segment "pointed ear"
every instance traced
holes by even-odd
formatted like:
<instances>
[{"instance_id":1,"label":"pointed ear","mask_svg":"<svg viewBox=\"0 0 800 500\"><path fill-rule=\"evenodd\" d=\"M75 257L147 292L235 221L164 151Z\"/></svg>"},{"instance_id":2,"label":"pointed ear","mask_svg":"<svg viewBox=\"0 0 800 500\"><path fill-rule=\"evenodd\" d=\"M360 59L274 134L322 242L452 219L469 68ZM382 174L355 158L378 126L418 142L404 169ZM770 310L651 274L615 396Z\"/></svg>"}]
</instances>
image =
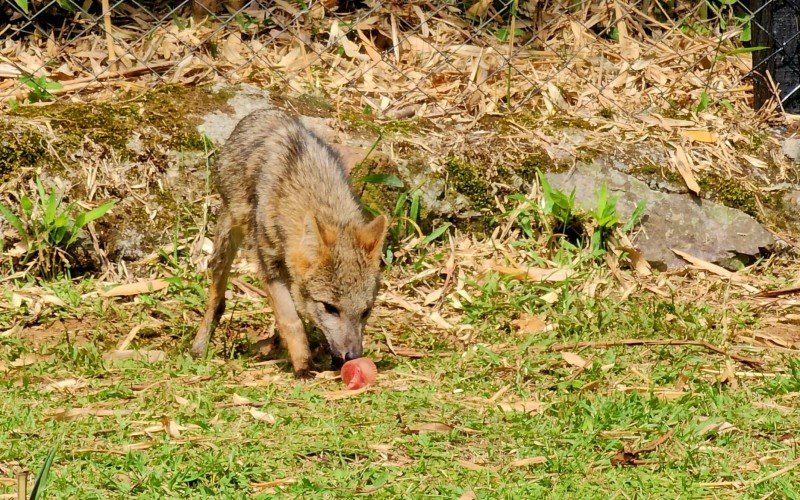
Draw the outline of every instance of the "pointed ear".
<instances>
[{"instance_id":1,"label":"pointed ear","mask_svg":"<svg viewBox=\"0 0 800 500\"><path fill-rule=\"evenodd\" d=\"M306 215L304 224L305 230L305 236L314 235L314 239L320 246L319 250L324 250L332 246L337 241L337 232L334 228L320 221L317 217L310 213Z\"/></svg>"},{"instance_id":2,"label":"pointed ear","mask_svg":"<svg viewBox=\"0 0 800 500\"><path fill-rule=\"evenodd\" d=\"M356 234L358 242L368 255L372 258L378 258L380 255L387 230L388 222L384 215L380 215L368 223L357 229Z\"/></svg>"},{"instance_id":3,"label":"pointed ear","mask_svg":"<svg viewBox=\"0 0 800 500\"><path fill-rule=\"evenodd\" d=\"M292 253L292 259L296 267L300 270L304 272L314 263L326 257L329 253L329 248L336 240L337 234L333 229L319 221L312 213L307 213L304 219L303 230L299 243Z\"/></svg>"}]
</instances>

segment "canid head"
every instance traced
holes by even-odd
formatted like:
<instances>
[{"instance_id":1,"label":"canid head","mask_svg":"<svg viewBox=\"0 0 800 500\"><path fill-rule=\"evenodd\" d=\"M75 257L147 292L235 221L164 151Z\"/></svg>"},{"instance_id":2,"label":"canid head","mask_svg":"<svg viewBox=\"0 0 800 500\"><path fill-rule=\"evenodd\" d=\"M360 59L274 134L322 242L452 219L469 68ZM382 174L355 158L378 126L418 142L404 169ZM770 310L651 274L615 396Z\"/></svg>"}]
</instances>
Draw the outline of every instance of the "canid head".
<instances>
[{"instance_id":1,"label":"canid head","mask_svg":"<svg viewBox=\"0 0 800 500\"><path fill-rule=\"evenodd\" d=\"M363 328L372 310L379 285L381 252L388 222L382 215L367 223L357 221L342 225L329 223L309 213L305 218L302 238L298 244L288 252L287 265L293 277L291 292L297 311L319 329L327 341L334 363L338 365L347 360L361 357L363 350Z\"/></svg>"}]
</instances>

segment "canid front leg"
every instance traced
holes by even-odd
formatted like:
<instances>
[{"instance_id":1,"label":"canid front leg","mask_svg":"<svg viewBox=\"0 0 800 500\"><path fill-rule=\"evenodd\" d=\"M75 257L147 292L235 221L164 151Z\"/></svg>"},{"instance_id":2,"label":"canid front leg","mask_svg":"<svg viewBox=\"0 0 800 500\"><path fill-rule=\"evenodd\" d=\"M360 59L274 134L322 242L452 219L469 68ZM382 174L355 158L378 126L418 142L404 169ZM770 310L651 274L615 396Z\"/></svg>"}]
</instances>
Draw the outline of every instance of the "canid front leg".
<instances>
[{"instance_id":1,"label":"canid front leg","mask_svg":"<svg viewBox=\"0 0 800 500\"><path fill-rule=\"evenodd\" d=\"M299 378L310 378L312 365L310 348L303 323L297 312L288 287L282 280L274 279L266 281L276 320L276 325L280 336L287 347L295 376Z\"/></svg>"},{"instance_id":2,"label":"canid front leg","mask_svg":"<svg viewBox=\"0 0 800 500\"><path fill-rule=\"evenodd\" d=\"M201 357L205 356L212 335L225 309L225 292L232 263L242 239L242 233L241 228L235 227L229 214L223 212L218 221L214 245L214 252L210 261L211 283L208 292L206 312L191 346L190 354L195 357Z\"/></svg>"}]
</instances>

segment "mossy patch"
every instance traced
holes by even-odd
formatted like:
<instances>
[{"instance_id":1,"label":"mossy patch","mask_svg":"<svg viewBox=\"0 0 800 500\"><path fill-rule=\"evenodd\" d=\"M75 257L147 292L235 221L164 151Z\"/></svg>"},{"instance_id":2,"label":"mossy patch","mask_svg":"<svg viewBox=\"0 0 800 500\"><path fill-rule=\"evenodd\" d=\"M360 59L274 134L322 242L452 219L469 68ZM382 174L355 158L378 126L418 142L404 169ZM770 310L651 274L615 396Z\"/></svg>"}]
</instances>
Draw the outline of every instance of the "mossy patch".
<instances>
[{"instance_id":1,"label":"mossy patch","mask_svg":"<svg viewBox=\"0 0 800 500\"><path fill-rule=\"evenodd\" d=\"M754 131L744 138L743 140L735 142L734 145L738 151L749 154L761 156L767 136L767 134L763 132Z\"/></svg>"},{"instance_id":2,"label":"mossy patch","mask_svg":"<svg viewBox=\"0 0 800 500\"><path fill-rule=\"evenodd\" d=\"M305 94L293 99L287 99L297 113L307 116L326 116L333 112L334 108L330 101L325 96L318 94ZM274 99L274 93L270 96Z\"/></svg>"},{"instance_id":3,"label":"mossy patch","mask_svg":"<svg viewBox=\"0 0 800 500\"><path fill-rule=\"evenodd\" d=\"M538 145L533 152L524 157L514 169L517 175L526 182L529 183L535 180L537 171L546 172L553 172L557 173L565 171L570 167L564 162L555 162L544 149Z\"/></svg>"},{"instance_id":4,"label":"mossy patch","mask_svg":"<svg viewBox=\"0 0 800 500\"><path fill-rule=\"evenodd\" d=\"M361 181L365 176L372 174L385 174L400 177L397 166L382 156L370 157L355 166L351 174L354 192L360 199L364 207L369 211L374 211L391 215L395 208L399 194L408 186L401 188L385 184L365 182Z\"/></svg>"},{"instance_id":5,"label":"mossy patch","mask_svg":"<svg viewBox=\"0 0 800 500\"><path fill-rule=\"evenodd\" d=\"M562 129L567 128L572 128L584 130L593 130L597 128L584 118L576 117L552 117L547 120L548 124L556 128Z\"/></svg>"},{"instance_id":6,"label":"mossy patch","mask_svg":"<svg viewBox=\"0 0 800 500\"><path fill-rule=\"evenodd\" d=\"M788 201L785 193L777 192L766 194L761 200L767 212L767 218L770 224L774 225L777 229L791 235L796 235L800 234L800 210Z\"/></svg>"},{"instance_id":7,"label":"mossy patch","mask_svg":"<svg viewBox=\"0 0 800 500\"><path fill-rule=\"evenodd\" d=\"M411 119L395 120L380 122L379 125L384 133L399 135L410 135L413 133L423 131L428 124L426 120L421 118L413 118Z\"/></svg>"},{"instance_id":8,"label":"mossy patch","mask_svg":"<svg viewBox=\"0 0 800 500\"><path fill-rule=\"evenodd\" d=\"M723 205L740 210L745 213L754 217L760 218L759 202L755 193L733 179L727 179L715 174L705 174L698 176L697 180L701 194L708 197L714 201Z\"/></svg>"},{"instance_id":9,"label":"mossy patch","mask_svg":"<svg viewBox=\"0 0 800 500\"><path fill-rule=\"evenodd\" d=\"M391 120L382 120L378 119L371 113L352 111L344 111L339 114L339 118L344 122L349 125L356 128L364 128L376 134L387 136L394 135L407 136L425 129L427 124L426 120L418 118Z\"/></svg>"},{"instance_id":10,"label":"mossy patch","mask_svg":"<svg viewBox=\"0 0 800 500\"><path fill-rule=\"evenodd\" d=\"M672 184L684 186L683 180L679 173L671 168L664 168L650 161L644 161L631 166L630 173L640 179L645 180L650 180L657 179L664 180Z\"/></svg>"},{"instance_id":11,"label":"mossy patch","mask_svg":"<svg viewBox=\"0 0 800 500\"><path fill-rule=\"evenodd\" d=\"M143 124L153 127L166 138L165 145L176 150L188 150L201 151L205 148L204 139L197 129L203 114L213 109L218 109L225 106L231 94L226 91L213 93L204 88L192 88L172 86L144 95L141 100Z\"/></svg>"},{"instance_id":12,"label":"mossy patch","mask_svg":"<svg viewBox=\"0 0 800 500\"><path fill-rule=\"evenodd\" d=\"M466 197L469 201L472 209L479 212L485 211L494 207L494 200L491 187L486 177L486 173L481 171L479 167L460 158L453 156L447 160L446 168L448 188Z\"/></svg>"},{"instance_id":13,"label":"mossy patch","mask_svg":"<svg viewBox=\"0 0 800 500\"><path fill-rule=\"evenodd\" d=\"M47 120L51 125L55 134L55 148L66 157L80 147L85 139L115 151L122 159L130 154L126 146L135 131L150 130L149 140L167 149L188 150L203 150L203 136L196 130L202 114L211 109L217 109L223 106L228 97L224 92L214 93L203 87L193 88L168 86L136 97L125 96L118 102L86 103L57 103L44 107L22 107L10 112L11 116Z\"/></svg>"},{"instance_id":14,"label":"mossy patch","mask_svg":"<svg viewBox=\"0 0 800 500\"><path fill-rule=\"evenodd\" d=\"M609 108L604 108L597 114L601 117L605 119L610 120L614 118L615 114L613 110Z\"/></svg>"},{"instance_id":15,"label":"mossy patch","mask_svg":"<svg viewBox=\"0 0 800 500\"><path fill-rule=\"evenodd\" d=\"M787 203L784 193L778 192L766 193L752 189L732 178L725 178L715 175L704 175L697 179L701 189L701 195L728 207L737 209L752 216L760 222L791 234L796 234L800 228L798 221L798 209Z\"/></svg>"},{"instance_id":16,"label":"mossy patch","mask_svg":"<svg viewBox=\"0 0 800 500\"><path fill-rule=\"evenodd\" d=\"M33 126L21 123L4 123L0 132L0 182L2 182L16 170L22 168L32 167L48 155L47 141L44 135Z\"/></svg>"},{"instance_id":17,"label":"mossy patch","mask_svg":"<svg viewBox=\"0 0 800 500\"><path fill-rule=\"evenodd\" d=\"M576 116L544 116L536 110L527 110L527 111L506 115L500 117L494 116L490 116L483 118L479 122L483 128L493 129L501 133L505 133L513 131L519 133L519 126L535 128L547 127L556 130L570 129L587 130L594 130L598 127L585 118ZM605 116L601 111L600 115Z\"/></svg>"},{"instance_id":18,"label":"mossy patch","mask_svg":"<svg viewBox=\"0 0 800 500\"><path fill-rule=\"evenodd\" d=\"M123 105L108 103L80 104L55 104L47 110L47 116L61 142L60 149L77 150L85 138L97 144L107 146L118 151L123 151L131 133L135 128L139 119L140 111L138 106L134 104L127 104Z\"/></svg>"},{"instance_id":19,"label":"mossy patch","mask_svg":"<svg viewBox=\"0 0 800 500\"><path fill-rule=\"evenodd\" d=\"M71 199L82 199L86 194L82 174L76 170L82 168L87 158L113 157L113 168L119 166L120 184L106 187L105 194L120 201L116 208L96 223L96 228L111 257L135 258L162 242L172 226L186 228L197 218L201 205L186 200L202 188L206 143L196 127L208 111L225 109L232 94L228 91L214 92L205 87L187 87L169 86L139 95L124 95L116 102L77 103L61 102L42 107L23 106L8 113L7 124L0 133L0 180L16 174L21 169L32 166L44 176L59 176L68 178L72 182ZM127 187L134 184L146 185L151 201L159 208L155 214L148 211L149 206L129 197Z\"/></svg>"}]
</instances>

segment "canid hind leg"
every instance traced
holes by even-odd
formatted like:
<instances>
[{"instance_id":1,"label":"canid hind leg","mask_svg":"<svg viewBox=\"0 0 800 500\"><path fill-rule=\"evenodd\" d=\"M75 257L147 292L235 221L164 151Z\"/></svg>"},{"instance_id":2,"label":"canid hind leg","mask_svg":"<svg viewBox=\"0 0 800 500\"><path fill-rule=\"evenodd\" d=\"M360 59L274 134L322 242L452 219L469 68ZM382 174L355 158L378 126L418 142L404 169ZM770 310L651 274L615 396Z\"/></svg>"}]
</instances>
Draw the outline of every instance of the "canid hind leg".
<instances>
[{"instance_id":1,"label":"canid hind leg","mask_svg":"<svg viewBox=\"0 0 800 500\"><path fill-rule=\"evenodd\" d=\"M241 227L235 226L230 214L223 210L218 220L214 244L214 251L208 266L211 272L211 281L208 291L206 311L192 344L190 352L193 357L205 357L210 339L225 309L225 292L232 263L242 240L243 235Z\"/></svg>"}]
</instances>

